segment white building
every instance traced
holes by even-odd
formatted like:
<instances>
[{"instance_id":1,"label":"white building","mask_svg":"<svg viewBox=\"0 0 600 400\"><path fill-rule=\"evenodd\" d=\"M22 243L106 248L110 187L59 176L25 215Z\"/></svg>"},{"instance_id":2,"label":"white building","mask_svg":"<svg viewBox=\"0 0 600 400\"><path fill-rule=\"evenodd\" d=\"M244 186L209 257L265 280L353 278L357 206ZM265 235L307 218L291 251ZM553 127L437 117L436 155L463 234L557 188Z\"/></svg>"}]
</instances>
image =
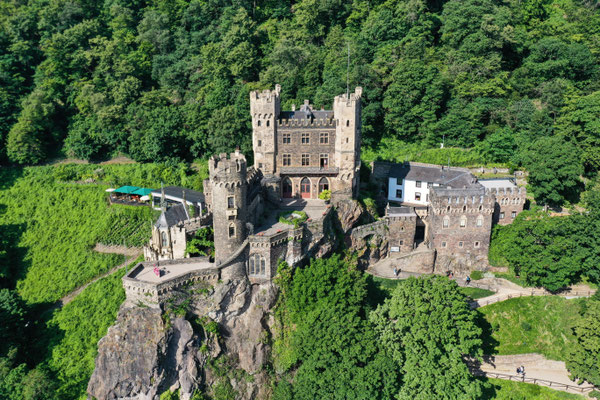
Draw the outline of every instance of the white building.
<instances>
[{"instance_id":1,"label":"white building","mask_svg":"<svg viewBox=\"0 0 600 400\"><path fill-rule=\"evenodd\" d=\"M424 206L429 205L430 188L440 186L454 188L459 188L470 186L473 182L474 177L468 169L451 167L451 168L436 165L410 162L410 163L395 164L390 170L388 181L388 201L393 202Z\"/></svg>"}]
</instances>

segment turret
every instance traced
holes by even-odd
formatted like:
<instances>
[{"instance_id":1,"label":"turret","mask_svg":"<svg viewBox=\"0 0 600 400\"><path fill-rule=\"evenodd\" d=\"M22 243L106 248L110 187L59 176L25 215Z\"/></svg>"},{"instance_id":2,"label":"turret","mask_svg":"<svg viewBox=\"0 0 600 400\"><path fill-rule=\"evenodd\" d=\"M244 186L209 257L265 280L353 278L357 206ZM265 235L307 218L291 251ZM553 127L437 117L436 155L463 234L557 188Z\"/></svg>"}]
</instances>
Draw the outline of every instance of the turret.
<instances>
[{"instance_id":1,"label":"turret","mask_svg":"<svg viewBox=\"0 0 600 400\"><path fill-rule=\"evenodd\" d=\"M339 174L340 180L338 186L334 191L351 193L353 197L357 195L359 183L360 157L361 129L361 103L362 87L356 87L355 92L336 96L334 100L333 110L336 121L335 158L335 165L339 170Z\"/></svg>"},{"instance_id":2,"label":"turret","mask_svg":"<svg viewBox=\"0 0 600 400\"><path fill-rule=\"evenodd\" d=\"M214 236L215 242L215 261L217 265L228 259L240 246L247 237L246 225L247 219L246 199L247 193L247 169L246 158L237 150L229 155L225 154L211 157L209 161L209 174L211 186Z\"/></svg>"},{"instance_id":3,"label":"turret","mask_svg":"<svg viewBox=\"0 0 600 400\"><path fill-rule=\"evenodd\" d=\"M266 175L271 175L275 173L276 167L276 162L275 158L277 149L276 136L277 131L276 122L279 116L280 110L280 97L281 85L276 85L274 90L254 91L250 93L250 106L252 119L253 133L254 167L260 169Z\"/></svg>"}]
</instances>

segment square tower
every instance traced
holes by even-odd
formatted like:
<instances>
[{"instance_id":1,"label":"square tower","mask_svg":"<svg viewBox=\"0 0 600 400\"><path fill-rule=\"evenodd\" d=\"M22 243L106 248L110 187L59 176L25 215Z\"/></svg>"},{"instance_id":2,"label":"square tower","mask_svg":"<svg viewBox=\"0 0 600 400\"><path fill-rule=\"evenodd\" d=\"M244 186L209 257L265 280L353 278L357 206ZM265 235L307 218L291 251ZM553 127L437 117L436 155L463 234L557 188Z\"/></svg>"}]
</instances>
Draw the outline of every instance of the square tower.
<instances>
[{"instance_id":1,"label":"square tower","mask_svg":"<svg viewBox=\"0 0 600 400\"><path fill-rule=\"evenodd\" d=\"M333 109L336 121L335 150L335 164L339 171L338 179L334 184L333 191L342 194L348 193L353 197L357 197L359 184L361 132L361 105L362 87L356 87L355 92L341 95L335 97Z\"/></svg>"},{"instance_id":2,"label":"square tower","mask_svg":"<svg viewBox=\"0 0 600 400\"><path fill-rule=\"evenodd\" d=\"M253 135L254 167L261 170L266 175L273 175L276 171L276 158L277 146L276 139L277 131L276 122L279 117L280 109L280 97L281 85L276 85L274 90L254 91L250 93L250 103L253 131Z\"/></svg>"}]
</instances>

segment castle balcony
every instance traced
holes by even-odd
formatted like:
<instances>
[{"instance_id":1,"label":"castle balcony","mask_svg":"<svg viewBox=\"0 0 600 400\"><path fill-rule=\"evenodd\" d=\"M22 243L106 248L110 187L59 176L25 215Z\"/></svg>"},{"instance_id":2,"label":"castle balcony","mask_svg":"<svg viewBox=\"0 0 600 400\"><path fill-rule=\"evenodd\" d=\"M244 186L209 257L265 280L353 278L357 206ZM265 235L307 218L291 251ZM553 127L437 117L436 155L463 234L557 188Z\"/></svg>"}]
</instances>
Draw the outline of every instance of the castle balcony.
<instances>
[{"instance_id":1,"label":"castle balcony","mask_svg":"<svg viewBox=\"0 0 600 400\"><path fill-rule=\"evenodd\" d=\"M298 176L313 175L331 175L333 176L339 174L339 168L335 167L328 167L308 166L306 167L280 167L279 170L280 174L285 175L294 175Z\"/></svg>"}]
</instances>

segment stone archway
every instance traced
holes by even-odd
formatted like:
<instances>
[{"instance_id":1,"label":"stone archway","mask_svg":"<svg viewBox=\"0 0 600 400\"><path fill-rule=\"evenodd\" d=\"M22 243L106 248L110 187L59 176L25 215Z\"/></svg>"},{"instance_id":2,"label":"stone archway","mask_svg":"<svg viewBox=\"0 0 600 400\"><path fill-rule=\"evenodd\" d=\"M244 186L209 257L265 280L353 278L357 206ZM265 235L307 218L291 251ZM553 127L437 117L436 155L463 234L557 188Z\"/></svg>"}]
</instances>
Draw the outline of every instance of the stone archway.
<instances>
[{"instance_id":1,"label":"stone archway","mask_svg":"<svg viewBox=\"0 0 600 400\"><path fill-rule=\"evenodd\" d=\"M283 181L282 186L282 197L285 198L291 198L293 193L293 189L292 182L287 176Z\"/></svg>"}]
</instances>

